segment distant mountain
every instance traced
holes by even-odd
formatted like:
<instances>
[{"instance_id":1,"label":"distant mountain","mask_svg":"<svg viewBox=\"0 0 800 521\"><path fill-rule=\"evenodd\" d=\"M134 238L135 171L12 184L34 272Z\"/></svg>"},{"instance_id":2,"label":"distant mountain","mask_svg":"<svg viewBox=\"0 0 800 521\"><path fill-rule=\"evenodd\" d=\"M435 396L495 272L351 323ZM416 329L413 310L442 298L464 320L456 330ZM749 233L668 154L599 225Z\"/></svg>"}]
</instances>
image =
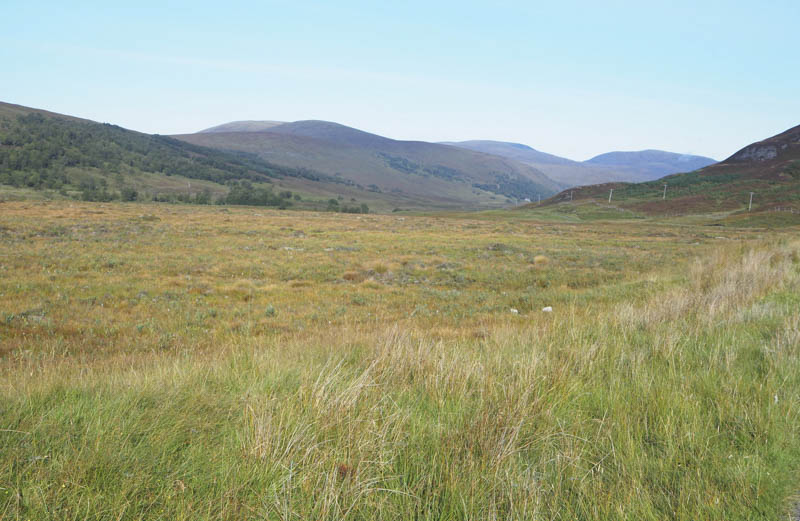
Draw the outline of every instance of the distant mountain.
<instances>
[{"instance_id":1,"label":"distant mountain","mask_svg":"<svg viewBox=\"0 0 800 521\"><path fill-rule=\"evenodd\" d=\"M701 156L681 154L657 150L645 150L630 152L611 152L599 155L583 163L585 164L601 166L622 171L634 171L642 173L651 179L655 179L670 174L693 171L717 163L714 159Z\"/></svg>"},{"instance_id":2,"label":"distant mountain","mask_svg":"<svg viewBox=\"0 0 800 521\"><path fill-rule=\"evenodd\" d=\"M635 176L628 174L617 172L613 169L589 165L536 150L524 144L483 140L476 140L472 141L446 143L454 146L496 155L515 160L529 165L543 172L553 180L567 186L575 186L612 181L618 181L641 180Z\"/></svg>"},{"instance_id":3,"label":"distant mountain","mask_svg":"<svg viewBox=\"0 0 800 521\"><path fill-rule=\"evenodd\" d=\"M230 132L254 132L263 131L282 124L285 122L273 121L236 121L209 128L201 131L201 133Z\"/></svg>"},{"instance_id":4,"label":"distant mountain","mask_svg":"<svg viewBox=\"0 0 800 521\"><path fill-rule=\"evenodd\" d=\"M202 203L220 199L230 204L251 204L354 211L366 204L373 210L388 211L396 208L420 210L449 209L468 210L509 206L527 197L550 196L563 187L530 166L500 157L429 143L396 141L333 123L313 121L289 123L267 122L236 122L178 139L166 136L144 134L115 126L7 103L0 103L0 197L47 197L71 197L89 200L173 200Z\"/></svg>"},{"instance_id":5,"label":"distant mountain","mask_svg":"<svg viewBox=\"0 0 800 521\"><path fill-rule=\"evenodd\" d=\"M469 140L471 141L453 142L442 142L445 144L496 155L527 163L544 164L567 165L577 163L568 159L536 150L527 145L518 143L484 140Z\"/></svg>"},{"instance_id":6,"label":"distant mountain","mask_svg":"<svg viewBox=\"0 0 800 521\"><path fill-rule=\"evenodd\" d=\"M730 212L732 222L740 222L757 212L773 212L785 222L787 216L800 225L800 125L777 135L746 146L725 160L688 173L673 174L654 181L639 183L609 183L573 188L562 192L547 201L543 201L544 206L569 202L576 205L588 202L631 210L642 214L663 215L702 214L717 212ZM612 203L606 202L612 188L613 192ZM748 211L751 193L753 202L752 209ZM661 154L652 154L657 160Z\"/></svg>"},{"instance_id":7,"label":"distant mountain","mask_svg":"<svg viewBox=\"0 0 800 521\"><path fill-rule=\"evenodd\" d=\"M465 209L506 205L514 201L551 195L567 185L552 180L538 169L515 160L447 145L415 141L399 141L331 122L310 120L272 126L263 131L207 132L173 136L183 141L220 150L245 152L255 154L271 163L296 168L308 168L340 179L396 200L398 205L461 208Z\"/></svg>"},{"instance_id":8,"label":"distant mountain","mask_svg":"<svg viewBox=\"0 0 800 521\"><path fill-rule=\"evenodd\" d=\"M318 120L306 120L282 124L270 129L271 132L289 135L306 137L341 144L359 147L372 148L392 147L396 141L388 138L343 125L338 123Z\"/></svg>"},{"instance_id":9,"label":"distant mountain","mask_svg":"<svg viewBox=\"0 0 800 521\"><path fill-rule=\"evenodd\" d=\"M584 162L575 161L536 150L524 144L494 141L477 140L473 141L455 142L446 143L451 145L501 156L528 164L540 170L553 180L569 186L577 186L616 181L640 182L656 179L668 174L691 171L715 163L713 159L652 150L637 152L614 152L601 155Z\"/></svg>"}]
</instances>

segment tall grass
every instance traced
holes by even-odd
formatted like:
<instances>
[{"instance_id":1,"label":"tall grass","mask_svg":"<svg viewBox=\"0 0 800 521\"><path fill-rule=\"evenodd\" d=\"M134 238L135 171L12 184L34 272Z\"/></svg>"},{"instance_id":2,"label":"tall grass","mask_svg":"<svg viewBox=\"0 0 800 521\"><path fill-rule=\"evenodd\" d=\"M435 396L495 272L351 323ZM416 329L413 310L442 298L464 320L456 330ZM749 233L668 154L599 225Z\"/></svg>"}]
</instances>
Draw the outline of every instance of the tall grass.
<instances>
[{"instance_id":1,"label":"tall grass","mask_svg":"<svg viewBox=\"0 0 800 521\"><path fill-rule=\"evenodd\" d=\"M800 485L800 265L797 242L770 240L749 247L723 246L702 258L642 275L651 291L608 288L605 300L574 299L541 319L485 321L473 334L449 335L425 322L350 323L319 331L255 337L244 330L217 334L214 349L136 353L136 359L102 357L94 363L56 365L16 362L6 370L0 396L0 519L779 519L788 512L790 498Z\"/></svg>"}]
</instances>

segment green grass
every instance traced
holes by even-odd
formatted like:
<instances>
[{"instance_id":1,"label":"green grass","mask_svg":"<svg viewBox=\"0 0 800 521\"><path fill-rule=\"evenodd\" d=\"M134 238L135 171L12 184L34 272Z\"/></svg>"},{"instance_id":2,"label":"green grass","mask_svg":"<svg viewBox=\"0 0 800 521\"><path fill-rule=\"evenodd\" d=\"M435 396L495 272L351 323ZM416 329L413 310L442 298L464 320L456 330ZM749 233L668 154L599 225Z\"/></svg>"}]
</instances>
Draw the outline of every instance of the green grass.
<instances>
[{"instance_id":1,"label":"green grass","mask_svg":"<svg viewBox=\"0 0 800 521\"><path fill-rule=\"evenodd\" d=\"M180 206L3 202L0 229L0 519L777 519L786 514L800 481L800 322L800 245L789 233L658 225L650 222L540 223L523 220L368 216Z\"/></svg>"}]
</instances>

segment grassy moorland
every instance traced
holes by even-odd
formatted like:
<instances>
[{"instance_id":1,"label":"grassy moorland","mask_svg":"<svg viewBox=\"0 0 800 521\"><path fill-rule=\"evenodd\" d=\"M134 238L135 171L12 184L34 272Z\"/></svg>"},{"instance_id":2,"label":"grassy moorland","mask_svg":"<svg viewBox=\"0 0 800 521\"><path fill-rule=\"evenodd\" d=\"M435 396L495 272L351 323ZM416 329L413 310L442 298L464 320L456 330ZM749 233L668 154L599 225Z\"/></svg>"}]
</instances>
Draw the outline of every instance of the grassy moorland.
<instances>
[{"instance_id":1,"label":"grassy moorland","mask_svg":"<svg viewBox=\"0 0 800 521\"><path fill-rule=\"evenodd\" d=\"M487 219L353 215L270 211L252 208L29 202L0 204L0 519L631 519L779 519L787 513L800 478L800 244L791 232L655 224L651 222L544 223L507 217Z\"/></svg>"}]
</instances>

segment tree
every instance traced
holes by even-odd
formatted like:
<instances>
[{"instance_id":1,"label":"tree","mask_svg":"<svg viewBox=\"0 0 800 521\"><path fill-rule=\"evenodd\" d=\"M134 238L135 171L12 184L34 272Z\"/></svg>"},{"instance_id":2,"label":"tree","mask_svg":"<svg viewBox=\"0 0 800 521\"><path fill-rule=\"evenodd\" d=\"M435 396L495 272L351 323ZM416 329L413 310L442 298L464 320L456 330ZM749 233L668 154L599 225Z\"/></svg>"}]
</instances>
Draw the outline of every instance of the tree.
<instances>
[{"instance_id":1,"label":"tree","mask_svg":"<svg viewBox=\"0 0 800 521\"><path fill-rule=\"evenodd\" d=\"M123 187L120 192L121 200L129 202L137 200L138 196L138 192L134 188L128 187Z\"/></svg>"}]
</instances>

